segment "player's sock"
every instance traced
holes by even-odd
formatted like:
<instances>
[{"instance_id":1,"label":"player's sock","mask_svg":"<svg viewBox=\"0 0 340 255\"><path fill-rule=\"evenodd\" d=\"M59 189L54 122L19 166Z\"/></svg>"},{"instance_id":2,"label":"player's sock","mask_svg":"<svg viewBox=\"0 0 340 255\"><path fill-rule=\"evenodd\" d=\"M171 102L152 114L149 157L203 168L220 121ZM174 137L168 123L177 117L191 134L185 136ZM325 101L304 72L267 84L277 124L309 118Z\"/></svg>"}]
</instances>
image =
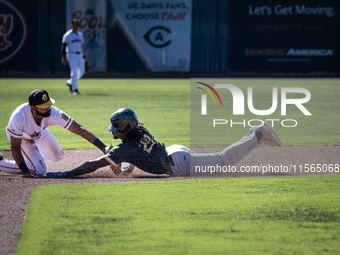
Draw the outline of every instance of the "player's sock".
<instances>
[{"instance_id":1,"label":"player's sock","mask_svg":"<svg viewBox=\"0 0 340 255\"><path fill-rule=\"evenodd\" d=\"M260 131L256 131L255 134L259 143L260 143L260 141L262 138L263 137L263 133Z\"/></svg>"}]
</instances>

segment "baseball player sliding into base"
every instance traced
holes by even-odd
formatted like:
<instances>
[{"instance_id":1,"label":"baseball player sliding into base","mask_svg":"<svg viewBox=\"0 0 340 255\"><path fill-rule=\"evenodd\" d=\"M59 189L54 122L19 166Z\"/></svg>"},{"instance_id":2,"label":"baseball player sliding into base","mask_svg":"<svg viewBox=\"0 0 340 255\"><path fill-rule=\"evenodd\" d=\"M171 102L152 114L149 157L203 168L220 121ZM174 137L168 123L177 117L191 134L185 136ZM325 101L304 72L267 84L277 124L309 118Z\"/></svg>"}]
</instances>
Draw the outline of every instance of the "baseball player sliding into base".
<instances>
[{"instance_id":1,"label":"baseball player sliding into base","mask_svg":"<svg viewBox=\"0 0 340 255\"><path fill-rule=\"evenodd\" d=\"M80 125L68 115L61 110L53 106L55 100L49 97L48 91L37 89L31 92L28 98L29 102L18 106L11 115L7 128L7 136L10 142L12 156L14 160L5 160L0 153L0 170L7 173L14 174L20 173L27 177L35 177L42 176L47 172L47 167L44 159L58 161L64 158L64 153L56 139L46 127L53 125L58 125L82 137L95 145L105 154L109 151L110 147L106 147L95 135Z\"/></svg>"},{"instance_id":2,"label":"baseball player sliding into base","mask_svg":"<svg viewBox=\"0 0 340 255\"><path fill-rule=\"evenodd\" d=\"M70 71L70 78L66 83L69 88L70 92L75 95L79 94L78 86L77 81L84 75L85 71L86 60L85 55L83 44L84 44L84 38L82 33L78 30L79 24L77 20L72 20L71 25L72 29L68 31L63 35L62 42L62 61L61 59L63 65L67 65L67 61L69 63Z\"/></svg>"},{"instance_id":3,"label":"baseball player sliding into base","mask_svg":"<svg viewBox=\"0 0 340 255\"><path fill-rule=\"evenodd\" d=\"M221 166L232 166L237 164L243 158L262 143L272 146L282 147L281 141L267 123L263 122L259 127L251 129L248 134L239 141L219 153L201 154L194 153L184 146L180 145L174 145L167 147L157 141L139 121L134 111L128 108L121 108L112 114L110 119L111 123L109 130L115 139L121 139L122 143L117 146L110 149L106 155L94 160L89 161L71 171L47 173L46 176L57 177L70 177L84 174L92 172L102 167L110 165L113 169L123 162L130 162L130 169L125 169L115 174L125 174L126 171L131 172L133 165L144 171L155 174L167 174L173 176L186 176L190 175L190 170L194 172L195 166L209 166L217 164Z\"/></svg>"}]
</instances>

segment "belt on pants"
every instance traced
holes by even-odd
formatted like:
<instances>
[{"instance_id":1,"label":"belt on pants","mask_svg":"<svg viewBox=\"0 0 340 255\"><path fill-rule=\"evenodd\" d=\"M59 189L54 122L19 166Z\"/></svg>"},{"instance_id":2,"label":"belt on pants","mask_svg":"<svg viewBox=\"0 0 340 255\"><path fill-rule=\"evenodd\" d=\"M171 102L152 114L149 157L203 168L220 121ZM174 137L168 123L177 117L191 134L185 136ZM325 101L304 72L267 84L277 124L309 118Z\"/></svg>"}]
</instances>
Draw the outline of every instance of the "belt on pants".
<instances>
[{"instance_id":1,"label":"belt on pants","mask_svg":"<svg viewBox=\"0 0 340 255\"><path fill-rule=\"evenodd\" d=\"M70 53L81 54L81 52L80 52L72 52Z\"/></svg>"},{"instance_id":2,"label":"belt on pants","mask_svg":"<svg viewBox=\"0 0 340 255\"><path fill-rule=\"evenodd\" d=\"M172 171L171 166L175 166L175 164L173 160L171 155L168 155L168 159L170 167L169 172L169 173L171 176L175 176L174 172Z\"/></svg>"},{"instance_id":3,"label":"belt on pants","mask_svg":"<svg viewBox=\"0 0 340 255\"><path fill-rule=\"evenodd\" d=\"M168 158L170 166L175 166L175 164L173 160L171 155L168 155Z\"/></svg>"}]
</instances>

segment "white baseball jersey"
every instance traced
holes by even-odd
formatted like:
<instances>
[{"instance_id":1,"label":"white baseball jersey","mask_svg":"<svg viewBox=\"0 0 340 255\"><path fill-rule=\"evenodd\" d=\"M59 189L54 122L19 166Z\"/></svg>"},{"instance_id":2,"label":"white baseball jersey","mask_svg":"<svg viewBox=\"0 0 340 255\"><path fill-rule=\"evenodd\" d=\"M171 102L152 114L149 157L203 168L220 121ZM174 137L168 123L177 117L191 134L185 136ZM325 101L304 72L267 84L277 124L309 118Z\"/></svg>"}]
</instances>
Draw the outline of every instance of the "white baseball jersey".
<instances>
[{"instance_id":1,"label":"white baseball jersey","mask_svg":"<svg viewBox=\"0 0 340 255\"><path fill-rule=\"evenodd\" d=\"M40 126L37 125L32 115L30 106L28 103L24 103L16 108L12 114L9 121L7 128L7 134L13 137L17 138L21 138L35 141L39 139L43 130L49 126L54 125L59 125L67 129L69 128L73 121L73 119L61 110L53 106L50 107L51 111L51 116L42 119Z\"/></svg>"},{"instance_id":2,"label":"white baseball jersey","mask_svg":"<svg viewBox=\"0 0 340 255\"><path fill-rule=\"evenodd\" d=\"M73 30L71 29L64 34L62 41L63 45L64 43L67 45L66 50L67 53L76 52L82 52L82 50L81 45L84 44L84 38L82 33L78 31L77 34L71 31Z\"/></svg>"}]
</instances>

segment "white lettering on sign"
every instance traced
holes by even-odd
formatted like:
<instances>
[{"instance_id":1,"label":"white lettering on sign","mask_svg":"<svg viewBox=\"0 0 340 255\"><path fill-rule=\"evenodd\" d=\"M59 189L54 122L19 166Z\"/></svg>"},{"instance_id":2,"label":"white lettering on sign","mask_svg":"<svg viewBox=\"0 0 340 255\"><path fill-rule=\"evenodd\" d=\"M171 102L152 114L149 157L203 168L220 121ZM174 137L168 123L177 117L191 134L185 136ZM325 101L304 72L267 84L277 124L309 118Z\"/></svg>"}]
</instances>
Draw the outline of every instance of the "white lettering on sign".
<instances>
[{"instance_id":1,"label":"white lettering on sign","mask_svg":"<svg viewBox=\"0 0 340 255\"><path fill-rule=\"evenodd\" d=\"M330 6L327 7L323 6L309 6L301 5L291 6L275 5L274 7L265 5L259 6L248 5L248 14L251 15L273 15L271 14L278 15L324 15L329 18L331 18L336 15L336 12L334 11L334 7Z\"/></svg>"}]
</instances>

